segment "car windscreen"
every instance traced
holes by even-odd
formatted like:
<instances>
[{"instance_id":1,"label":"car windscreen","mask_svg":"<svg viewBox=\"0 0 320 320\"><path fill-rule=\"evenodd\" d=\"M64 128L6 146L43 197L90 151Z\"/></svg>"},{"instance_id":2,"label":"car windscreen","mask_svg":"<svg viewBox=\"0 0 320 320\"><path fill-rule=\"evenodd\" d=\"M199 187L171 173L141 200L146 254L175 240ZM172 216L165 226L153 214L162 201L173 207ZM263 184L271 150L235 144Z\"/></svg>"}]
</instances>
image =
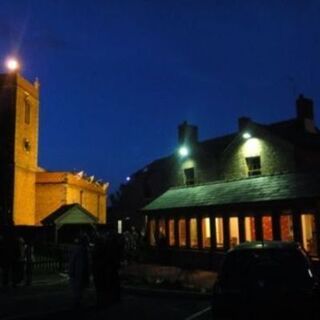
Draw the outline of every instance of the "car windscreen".
<instances>
[{"instance_id":1,"label":"car windscreen","mask_svg":"<svg viewBox=\"0 0 320 320\"><path fill-rule=\"evenodd\" d=\"M276 249L267 249L243 250L233 251L228 254L225 260L221 274L221 279L229 286L235 287L247 285L261 281L269 286L280 286L300 288L309 287L312 283L312 273L308 261L302 252L298 250L278 248Z\"/></svg>"}]
</instances>

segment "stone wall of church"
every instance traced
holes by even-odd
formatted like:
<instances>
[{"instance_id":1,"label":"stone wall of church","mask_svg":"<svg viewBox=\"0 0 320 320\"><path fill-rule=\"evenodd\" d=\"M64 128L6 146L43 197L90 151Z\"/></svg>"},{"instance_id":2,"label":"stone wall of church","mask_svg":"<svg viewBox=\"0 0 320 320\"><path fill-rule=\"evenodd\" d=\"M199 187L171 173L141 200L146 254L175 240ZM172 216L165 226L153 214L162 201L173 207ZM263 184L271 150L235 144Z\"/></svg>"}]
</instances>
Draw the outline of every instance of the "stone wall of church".
<instances>
[{"instance_id":1,"label":"stone wall of church","mask_svg":"<svg viewBox=\"0 0 320 320\"><path fill-rule=\"evenodd\" d=\"M35 172L31 171L31 170L19 167L16 166L15 170L14 179L14 193L13 218L15 225L34 225L35 223L35 186Z\"/></svg>"},{"instance_id":2,"label":"stone wall of church","mask_svg":"<svg viewBox=\"0 0 320 320\"><path fill-rule=\"evenodd\" d=\"M37 172L36 191L36 220L38 225L42 219L46 217L61 206L65 204L70 204L77 203L81 205L93 215L98 218L100 223L106 223L106 192L101 185L99 185L93 181L92 182L67 172Z\"/></svg>"}]
</instances>

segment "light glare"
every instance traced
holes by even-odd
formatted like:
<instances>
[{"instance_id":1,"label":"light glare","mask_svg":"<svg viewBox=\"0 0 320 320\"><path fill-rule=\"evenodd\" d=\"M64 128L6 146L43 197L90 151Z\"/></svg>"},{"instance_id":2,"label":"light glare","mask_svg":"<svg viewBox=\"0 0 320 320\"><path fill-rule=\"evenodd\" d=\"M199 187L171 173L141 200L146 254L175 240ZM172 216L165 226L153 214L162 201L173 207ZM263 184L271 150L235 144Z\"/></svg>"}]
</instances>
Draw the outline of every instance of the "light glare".
<instances>
[{"instance_id":1,"label":"light glare","mask_svg":"<svg viewBox=\"0 0 320 320\"><path fill-rule=\"evenodd\" d=\"M245 139L247 139L251 138L251 134L249 132L245 132L243 135L244 140Z\"/></svg>"},{"instance_id":2,"label":"light glare","mask_svg":"<svg viewBox=\"0 0 320 320\"><path fill-rule=\"evenodd\" d=\"M188 156L189 152L188 148L184 146L182 146L181 148L180 146L179 152L180 156L184 157Z\"/></svg>"},{"instance_id":3,"label":"light glare","mask_svg":"<svg viewBox=\"0 0 320 320\"><path fill-rule=\"evenodd\" d=\"M8 58L5 63L6 67L9 71L13 72L18 70L20 66L18 60L14 58Z\"/></svg>"}]
</instances>

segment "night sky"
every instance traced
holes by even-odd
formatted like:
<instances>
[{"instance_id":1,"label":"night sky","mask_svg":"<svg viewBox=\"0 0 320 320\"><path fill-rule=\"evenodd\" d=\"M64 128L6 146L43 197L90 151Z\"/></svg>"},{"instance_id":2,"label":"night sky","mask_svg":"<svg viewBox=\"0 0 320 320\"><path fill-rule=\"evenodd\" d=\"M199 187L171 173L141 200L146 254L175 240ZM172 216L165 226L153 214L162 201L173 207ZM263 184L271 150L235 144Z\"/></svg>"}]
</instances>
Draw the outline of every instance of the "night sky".
<instances>
[{"instance_id":1,"label":"night sky","mask_svg":"<svg viewBox=\"0 0 320 320\"><path fill-rule=\"evenodd\" d=\"M0 0L0 61L11 55L17 55L22 63L22 74L30 80L40 77L41 91L39 164L49 170L84 170L89 174L110 182L112 192L132 173L152 161L172 153L177 146L177 125L185 120L198 126L201 140L236 131L239 116L248 116L258 122L267 123L295 117L295 99L300 92L315 100L317 124L320 119L320 1L296 0L235 1L221 0L40 0Z\"/></svg>"}]
</instances>

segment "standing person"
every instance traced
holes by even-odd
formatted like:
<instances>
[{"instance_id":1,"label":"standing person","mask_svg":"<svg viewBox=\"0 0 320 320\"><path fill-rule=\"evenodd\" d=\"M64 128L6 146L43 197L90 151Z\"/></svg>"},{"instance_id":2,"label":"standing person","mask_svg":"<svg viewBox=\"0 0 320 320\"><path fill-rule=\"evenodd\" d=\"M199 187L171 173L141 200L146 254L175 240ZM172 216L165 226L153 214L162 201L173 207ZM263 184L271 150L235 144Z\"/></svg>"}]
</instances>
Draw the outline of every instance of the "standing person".
<instances>
[{"instance_id":1,"label":"standing person","mask_svg":"<svg viewBox=\"0 0 320 320\"><path fill-rule=\"evenodd\" d=\"M18 269L20 256L19 245L19 241L15 234L13 230L6 230L3 235L1 250L2 252L1 256L2 262L1 260L2 270L2 285L5 287L10 286L8 285L16 286L18 279Z\"/></svg>"},{"instance_id":2,"label":"standing person","mask_svg":"<svg viewBox=\"0 0 320 320\"><path fill-rule=\"evenodd\" d=\"M82 299L84 291L89 285L89 267L88 244L88 240L84 235L79 238L75 238L75 245L71 254L69 264L69 271L70 283L73 295L73 305L75 309L81 306Z\"/></svg>"},{"instance_id":3,"label":"standing person","mask_svg":"<svg viewBox=\"0 0 320 320\"><path fill-rule=\"evenodd\" d=\"M19 284L23 281L25 276L26 258L26 243L23 237L18 237L17 242L17 254L14 265L14 286L18 285Z\"/></svg>"},{"instance_id":4,"label":"standing person","mask_svg":"<svg viewBox=\"0 0 320 320\"><path fill-rule=\"evenodd\" d=\"M108 276L107 272L108 264L108 255L106 243L106 238L99 234L96 237L92 251L92 270L93 280L96 292L96 302L97 308L102 308L107 305L108 293Z\"/></svg>"},{"instance_id":5,"label":"standing person","mask_svg":"<svg viewBox=\"0 0 320 320\"><path fill-rule=\"evenodd\" d=\"M107 242L107 247L108 255L109 259L108 272L110 287L110 295L109 293L110 303L113 304L121 301L121 295L120 278L119 271L121 262L122 252L121 244L119 236L114 232L111 231L108 237Z\"/></svg>"},{"instance_id":6,"label":"standing person","mask_svg":"<svg viewBox=\"0 0 320 320\"><path fill-rule=\"evenodd\" d=\"M107 307L115 303L120 301L121 297L120 290L120 282L119 271L121 256L121 245L117 235L110 232L104 237L97 237L92 253L92 267L94 283L97 297L97 307L102 308Z\"/></svg>"},{"instance_id":7,"label":"standing person","mask_svg":"<svg viewBox=\"0 0 320 320\"><path fill-rule=\"evenodd\" d=\"M32 241L30 241L26 243L25 248L25 284L26 286L30 286L32 282L32 275L34 259L34 248L31 242Z\"/></svg>"}]
</instances>

